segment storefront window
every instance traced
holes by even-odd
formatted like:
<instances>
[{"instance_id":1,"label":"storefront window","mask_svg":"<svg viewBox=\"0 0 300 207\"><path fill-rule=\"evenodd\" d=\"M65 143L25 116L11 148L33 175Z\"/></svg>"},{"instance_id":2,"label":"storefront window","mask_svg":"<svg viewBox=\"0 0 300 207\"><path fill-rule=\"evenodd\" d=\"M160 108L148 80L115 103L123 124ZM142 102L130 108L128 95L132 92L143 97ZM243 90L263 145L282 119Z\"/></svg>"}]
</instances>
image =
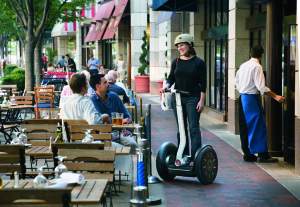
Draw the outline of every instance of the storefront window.
<instances>
[{"instance_id":1,"label":"storefront window","mask_svg":"<svg viewBox=\"0 0 300 207\"><path fill-rule=\"evenodd\" d=\"M226 77L227 71L227 34L226 35L220 36L209 36L205 41L205 61L207 69L207 83L206 106L207 106L222 112L226 110L227 98L226 99L227 89ZM228 0L205 0L205 6L206 10L205 13L205 17L206 29L210 29L213 30L217 27L223 28L228 22Z\"/></svg>"}]
</instances>

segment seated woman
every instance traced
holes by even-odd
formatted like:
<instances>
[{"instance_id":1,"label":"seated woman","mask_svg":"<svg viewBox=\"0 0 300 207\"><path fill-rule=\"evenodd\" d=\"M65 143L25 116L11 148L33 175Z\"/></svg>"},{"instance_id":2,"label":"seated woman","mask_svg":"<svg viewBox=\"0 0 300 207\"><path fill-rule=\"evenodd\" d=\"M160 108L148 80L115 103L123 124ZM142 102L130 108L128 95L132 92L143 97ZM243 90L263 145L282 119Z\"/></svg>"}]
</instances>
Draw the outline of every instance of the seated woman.
<instances>
[{"instance_id":1,"label":"seated woman","mask_svg":"<svg viewBox=\"0 0 300 207\"><path fill-rule=\"evenodd\" d=\"M47 67L48 65L47 71L54 72L55 70L55 69L52 64L53 63L48 63Z\"/></svg>"},{"instance_id":2,"label":"seated woman","mask_svg":"<svg viewBox=\"0 0 300 207\"><path fill-rule=\"evenodd\" d=\"M57 65L56 72L63 72L64 70L64 68L60 66L62 65L59 63Z\"/></svg>"}]
</instances>

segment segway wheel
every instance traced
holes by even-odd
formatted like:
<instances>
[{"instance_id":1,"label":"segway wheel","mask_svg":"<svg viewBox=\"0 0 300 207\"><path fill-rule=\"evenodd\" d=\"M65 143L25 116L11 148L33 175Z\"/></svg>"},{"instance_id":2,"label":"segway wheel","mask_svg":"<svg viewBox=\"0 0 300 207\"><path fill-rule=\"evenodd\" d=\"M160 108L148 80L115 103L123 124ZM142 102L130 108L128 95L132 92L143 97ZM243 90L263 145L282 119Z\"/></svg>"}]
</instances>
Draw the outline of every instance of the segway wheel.
<instances>
[{"instance_id":1,"label":"segway wheel","mask_svg":"<svg viewBox=\"0 0 300 207\"><path fill-rule=\"evenodd\" d=\"M172 164L174 165L176 157L177 152L177 148L176 145L170 142L167 142L162 145L159 150L156 159L156 165L157 171L159 175L162 179L167 181L172 180L176 177L174 175L170 175L168 171L168 165Z\"/></svg>"},{"instance_id":2,"label":"segway wheel","mask_svg":"<svg viewBox=\"0 0 300 207\"><path fill-rule=\"evenodd\" d=\"M195 173L199 181L203 184L208 185L206 184L211 184L215 179L217 175L218 169L218 160L217 155L214 149L210 146L205 146L207 147L202 148L198 155L197 156L195 162Z\"/></svg>"}]
</instances>

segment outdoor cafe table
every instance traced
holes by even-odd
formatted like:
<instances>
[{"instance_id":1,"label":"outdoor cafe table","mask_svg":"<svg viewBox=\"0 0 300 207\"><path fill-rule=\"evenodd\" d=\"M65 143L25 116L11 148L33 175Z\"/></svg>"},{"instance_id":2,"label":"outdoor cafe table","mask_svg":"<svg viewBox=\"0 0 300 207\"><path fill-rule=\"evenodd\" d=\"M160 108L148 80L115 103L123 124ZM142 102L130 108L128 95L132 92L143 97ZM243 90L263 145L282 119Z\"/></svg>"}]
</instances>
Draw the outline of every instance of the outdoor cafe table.
<instances>
[{"instance_id":1,"label":"outdoor cafe table","mask_svg":"<svg viewBox=\"0 0 300 207\"><path fill-rule=\"evenodd\" d=\"M52 150L48 148L50 147L48 146L30 146L25 149L25 156L52 156ZM113 151L117 152L116 153L116 155L129 155L130 149L130 147L105 147L104 150Z\"/></svg>"},{"instance_id":2,"label":"outdoor cafe table","mask_svg":"<svg viewBox=\"0 0 300 207\"><path fill-rule=\"evenodd\" d=\"M4 110L11 110L9 109L14 110L20 110L34 108L34 106L32 105L10 105L12 106L5 107L1 106L1 109Z\"/></svg>"},{"instance_id":3,"label":"outdoor cafe table","mask_svg":"<svg viewBox=\"0 0 300 207\"><path fill-rule=\"evenodd\" d=\"M108 180L104 179L86 179L81 185L77 184L68 184L67 188L71 188L72 189L71 194L71 204L74 205L95 205L99 204L102 197L105 191L106 187L108 183ZM20 188L33 188L33 180L19 180L19 184ZM8 188L13 188L14 184L14 180L3 180L3 189Z\"/></svg>"}]
</instances>

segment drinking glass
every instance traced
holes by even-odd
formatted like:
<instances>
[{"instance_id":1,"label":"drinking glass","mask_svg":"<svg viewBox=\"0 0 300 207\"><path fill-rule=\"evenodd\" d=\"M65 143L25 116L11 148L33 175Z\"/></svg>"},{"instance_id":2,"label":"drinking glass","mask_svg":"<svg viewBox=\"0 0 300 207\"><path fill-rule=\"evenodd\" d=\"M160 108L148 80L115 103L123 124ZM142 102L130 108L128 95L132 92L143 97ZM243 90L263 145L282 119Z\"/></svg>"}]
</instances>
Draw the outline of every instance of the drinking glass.
<instances>
[{"instance_id":1,"label":"drinking glass","mask_svg":"<svg viewBox=\"0 0 300 207\"><path fill-rule=\"evenodd\" d=\"M117 112L111 112L112 122L113 125L117 125Z\"/></svg>"},{"instance_id":2,"label":"drinking glass","mask_svg":"<svg viewBox=\"0 0 300 207\"><path fill-rule=\"evenodd\" d=\"M58 111L51 111L51 119L58 119Z\"/></svg>"},{"instance_id":3,"label":"drinking glass","mask_svg":"<svg viewBox=\"0 0 300 207\"><path fill-rule=\"evenodd\" d=\"M14 133L14 137L10 144L13 145L23 144L22 140L18 137L18 134L21 132L12 132L13 135Z\"/></svg>"},{"instance_id":4,"label":"drinking glass","mask_svg":"<svg viewBox=\"0 0 300 207\"><path fill-rule=\"evenodd\" d=\"M92 130L93 129L86 129L85 134L86 135L84 139L83 138L82 143L92 143L94 140L93 136L90 135L90 134Z\"/></svg>"},{"instance_id":5,"label":"drinking glass","mask_svg":"<svg viewBox=\"0 0 300 207\"><path fill-rule=\"evenodd\" d=\"M27 137L24 132L27 128L21 128L19 129L23 132L19 135L20 140L25 144L27 144Z\"/></svg>"},{"instance_id":6,"label":"drinking glass","mask_svg":"<svg viewBox=\"0 0 300 207\"><path fill-rule=\"evenodd\" d=\"M42 167L38 167L38 172L39 172L37 176L34 178L33 183L34 188L43 188L47 186L48 186L48 182L46 177L42 175L42 171L44 167L47 167L45 166L40 166Z\"/></svg>"},{"instance_id":7,"label":"drinking glass","mask_svg":"<svg viewBox=\"0 0 300 207\"><path fill-rule=\"evenodd\" d=\"M60 175L65 172L68 172L68 170L66 166L64 165L63 164L63 159L67 157L65 156L57 156L54 158L57 158L60 162L60 163L55 169L55 180L57 180L57 181L61 179Z\"/></svg>"},{"instance_id":8,"label":"drinking glass","mask_svg":"<svg viewBox=\"0 0 300 207\"><path fill-rule=\"evenodd\" d=\"M123 126L123 113L117 113L117 125L119 126Z\"/></svg>"},{"instance_id":9,"label":"drinking glass","mask_svg":"<svg viewBox=\"0 0 300 207\"><path fill-rule=\"evenodd\" d=\"M43 110L41 111L40 112L40 118L43 119L49 119L49 111L47 110Z\"/></svg>"}]
</instances>

